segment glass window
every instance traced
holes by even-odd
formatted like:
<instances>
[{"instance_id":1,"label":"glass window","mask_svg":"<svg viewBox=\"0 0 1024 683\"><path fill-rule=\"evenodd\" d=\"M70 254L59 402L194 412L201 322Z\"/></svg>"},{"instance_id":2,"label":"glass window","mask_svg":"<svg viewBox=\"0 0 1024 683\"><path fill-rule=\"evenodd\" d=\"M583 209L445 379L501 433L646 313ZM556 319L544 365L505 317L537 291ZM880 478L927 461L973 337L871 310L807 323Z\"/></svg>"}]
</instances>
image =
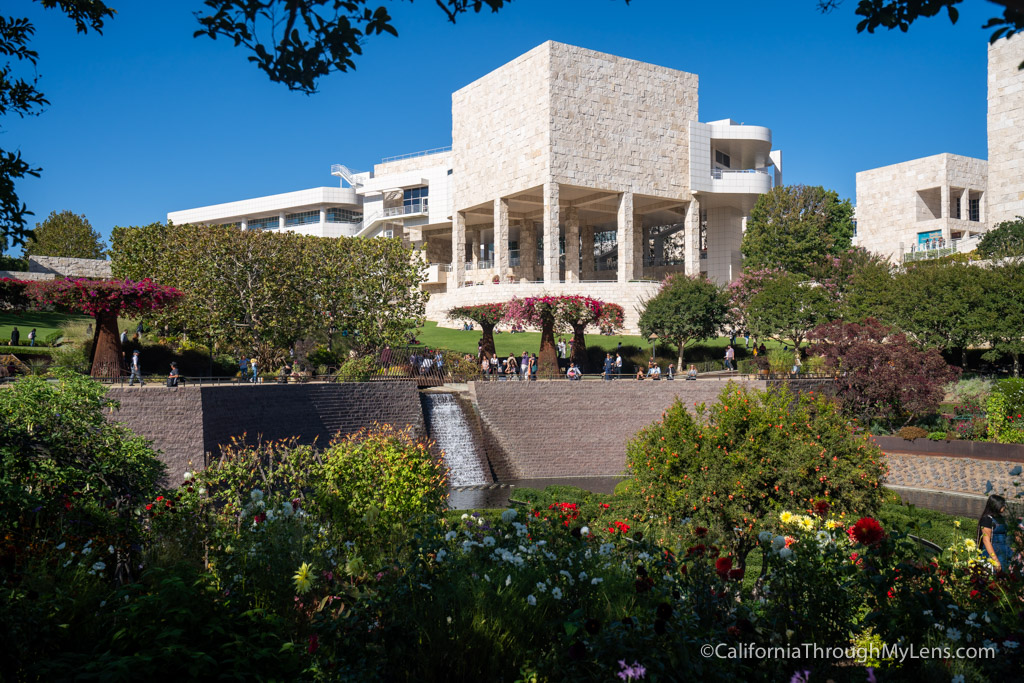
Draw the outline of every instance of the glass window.
<instances>
[{"instance_id":1,"label":"glass window","mask_svg":"<svg viewBox=\"0 0 1024 683\"><path fill-rule=\"evenodd\" d=\"M716 150L715 153L715 161L726 168L730 168L731 161L730 156L720 151Z\"/></svg>"},{"instance_id":2,"label":"glass window","mask_svg":"<svg viewBox=\"0 0 1024 683\"><path fill-rule=\"evenodd\" d=\"M980 220L980 198L970 198L969 201L969 220L976 222Z\"/></svg>"},{"instance_id":3,"label":"glass window","mask_svg":"<svg viewBox=\"0 0 1024 683\"><path fill-rule=\"evenodd\" d=\"M267 217L251 219L248 220L247 225L248 229L254 230L259 229L276 229L280 227L279 216L273 216L271 217Z\"/></svg>"},{"instance_id":4,"label":"glass window","mask_svg":"<svg viewBox=\"0 0 1024 683\"><path fill-rule=\"evenodd\" d=\"M334 223L358 223L362 221L364 215L360 212L341 208L327 208L327 221Z\"/></svg>"},{"instance_id":5,"label":"glass window","mask_svg":"<svg viewBox=\"0 0 1024 683\"><path fill-rule=\"evenodd\" d=\"M417 207L426 203L424 200L428 197L429 188L425 186L423 187L410 188L403 191L403 206L406 207ZM407 208L406 213L412 209Z\"/></svg>"},{"instance_id":6,"label":"glass window","mask_svg":"<svg viewBox=\"0 0 1024 683\"><path fill-rule=\"evenodd\" d=\"M318 223L320 219L320 214L319 210L312 210L285 215L285 226L290 227Z\"/></svg>"}]
</instances>

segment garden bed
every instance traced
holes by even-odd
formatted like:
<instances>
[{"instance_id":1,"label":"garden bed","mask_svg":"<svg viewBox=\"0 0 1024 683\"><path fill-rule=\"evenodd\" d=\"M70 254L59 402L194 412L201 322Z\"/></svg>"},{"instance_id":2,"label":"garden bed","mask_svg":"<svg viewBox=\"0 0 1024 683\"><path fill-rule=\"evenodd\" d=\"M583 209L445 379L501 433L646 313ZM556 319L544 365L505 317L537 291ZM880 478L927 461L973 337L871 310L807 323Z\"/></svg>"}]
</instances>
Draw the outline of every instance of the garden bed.
<instances>
[{"instance_id":1,"label":"garden bed","mask_svg":"<svg viewBox=\"0 0 1024 683\"><path fill-rule=\"evenodd\" d=\"M873 436L872 440L886 453L904 453L918 455L932 455L1018 462L1024 463L1024 444L1003 444L984 441L946 440L935 441L925 438L916 439L912 441L898 437Z\"/></svg>"}]
</instances>

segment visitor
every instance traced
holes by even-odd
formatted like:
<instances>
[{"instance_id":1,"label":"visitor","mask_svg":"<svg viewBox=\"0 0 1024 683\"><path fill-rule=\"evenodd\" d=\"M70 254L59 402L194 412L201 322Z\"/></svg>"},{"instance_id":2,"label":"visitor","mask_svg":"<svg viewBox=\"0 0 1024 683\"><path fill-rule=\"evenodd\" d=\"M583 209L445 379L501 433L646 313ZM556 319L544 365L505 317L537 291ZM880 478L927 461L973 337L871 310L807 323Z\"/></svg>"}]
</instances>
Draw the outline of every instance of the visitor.
<instances>
[{"instance_id":1,"label":"visitor","mask_svg":"<svg viewBox=\"0 0 1024 683\"><path fill-rule=\"evenodd\" d=\"M565 344L564 340L560 339L557 344L558 356L561 360L565 358Z\"/></svg>"},{"instance_id":2,"label":"visitor","mask_svg":"<svg viewBox=\"0 0 1024 683\"><path fill-rule=\"evenodd\" d=\"M538 359L536 353L531 355L529 368L531 381L537 381Z\"/></svg>"},{"instance_id":3,"label":"visitor","mask_svg":"<svg viewBox=\"0 0 1024 683\"><path fill-rule=\"evenodd\" d=\"M622 365L623 365L622 360L621 354L617 351L615 359L615 379L621 379ZM621 348L621 341L618 346Z\"/></svg>"},{"instance_id":4,"label":"visitor","mask_svg":"<svg viewBox=\"0 0 1024 683\"><path fill-rule=\"evenodd\" d=\"M800 349L798 347L795 352L794 359L794 364L792 369L792 373L798 376L801 370L802 364Z\"/></svg>"},{"instance_id":5,"label":"visitor","mask_svg":"<svg viewBox=\"0 0 1024 683\"><path fill-rule=\"evenodd\" d=\"M759 350L756 344L753 348L752 354L754 358L757 358L759 354Z\"/></svg>"},{"instance_id":6,"label":"visitor","mask_svg":"<svg viewBox=\"0 0 1024 683\"><path fill-rule=\"evenodd\" d=\"M12 330L10 334L10 346L18 346L20 341L20 333L16 325Z\"/></svg>"},{"instance_id":7,"label":"visitor","mask_svg":"<svg viewBox=\"0 0 1024 683\"><path fill-rule=\"evenodd\" d=\"M749 348L751 339L750 338L750 332L745 330L743 334L745 338L745 348Z\"/></svg>"},{"instance_id":8,"label":"visitor","mask_svg":"<svg viewBox=\"0 0 1024 683\"><path fill-rule=\"evenodd\" d=\"M644 372L642 367L641 367L636 370L638 371L637 372L635 378L636 380L643 381L645 378Z\"/></svg>"},{"instance_id":9,"label":"visitor","mask_svg":"<svg viewBox=\"0 0 1024 683\"><path fill-rule=\"evenodd\" d=\"M143 325L141 321L137 324L137 325L135 334L140 338L144 331Z\"/></svg>"},{"instance_id":10,"label":"visitor","mask_svg":"<svg viewBox=\"0 0 1024 683\"><path fill-rule=\"evenodd\" d=\"M661 380L661 372L660 367L656 362L649 372L649 376L654 380Z\"/></svg>"},{"instance_id":11,"label":"visitor","mask_svg":"<svg viewBox=\"0 0 1024 683\"><path fill-rule=\"evenodd\" d=\"M696 380L698 375L697 368L695 364L690 364L687 374L686 380Z\"/></svg>"},{"instance_id":12,"label":"visitor","mask_svg":"<svg viewBox=\"0 0 1024 683\"><path fill-rule=\"evenodd\" d=\"M477 356L478 358L482 356L483 354L483 347L482 340L478 342L478 349Z\"/></svg>"},{"instance_id":13,"label":"visitor","mask_svg":"<svg viewBox=\"0 0 1024 683\"><path fill-rule=\"evenodd\" d=\"M180 378L178 367L176 362L170 362L171 369L167 381L167 387L178 387Z\"/></svg>"},{"instance_id":14,"label":"visitor","mask_svg":"<svg viewBox=\"0 0 1024 683\"><path fill-rule=\"evenodd\" d=\"M248 374L248 358L243 355L238 362L239 372L240 381L246 381Z\"/></svg>"},{"instance_id":15,"label":"visitor","mask_svg":"<svg viewBox=\"0 0 1024 683\"><path fill-rule=\"evenodd\" d=\"M89 337L93 336L93 328L91 323L90 322L87 326L85 333L86 336Z\"/></svg>"},{"instance_id":16,"label":"visitor","mask_svg":"<svg viewBox=\"0 0 1024 683\"><path fill-rule=\"evenodd\" d=\"M28 336L29 341L30 343L30 347L34 347L36 338L36 330L34 327L30 332Z\"/></svg>"},{"instance_id":17,"label":"visitor","mask_svg":"<svg viewBox=\"0 0 1024 683\"><path fill-rule=\"evenodd\" d=\"M569 368L566 374L567 378L571 381L578 381L581 379L581 375L580 371L574 363L570 363Z\"/></svg>"},{"instance_id":18,"label":"visitor","mask_svg":"<svg viewBox=\"0 0 1024 683\"><path fill-rule=\"evenodd\" d=\"M517 374L518 364L514 355L511 351L505 364L506 381L511 381Z\"/></svg>"},{"instance_id":19,"label":"visitor","mask_svg":"<svg viewBox=\"0 0 1024 683\"><path fill-rule=\"evenodd\" d=\"M529 379L529 357L528 352L524 350L521 357L520 364L520 380L524 381Z\"/></svg>"},{"instance_id":20,"label":"visitor","mask_svg":"<svg viewBox=\"0 0 1024 683\"><path fill-rule=\"evenodd\" d=\"M259 381L258 359L255 356L250 359L251 369L251 374L250 383L258 383Z\"/></svg>"},{"instance_id":21,"label":"visitor","mask_svg":"<svg viewBox=\"0 0 1024 683\"><path fill-rule=\"evenodd\" d=\"M725 353L725 369L731 371L735 369L733 362L735 357L735 353L732 345L731 344L727 346Z\"/></svg>"},{"instance_id":22,"label":"visitor","mask_svg":"<svg viewBox=\"0 0 1024 683\"><path fill-rule=\"evenodd\" d=\"M488 379L490 370L490 362L489 358L485 354L481 363L481 369L484 381Z\"/></svg>"},{"instance_id":23,"label":"visitor","mask_svg":"<svg viewBox=\"0 0 1024 683\"><path fill-rule=\"evenodd\" d=\"M606 358L604 364L604 378L607 382L612 380L612 373L614 362L612 358L610 353L606 353Z\"/></svg>"},{"instance_id":24,"label":"visitor","mask_svg":"<svg viewBox=\"0 0 1024 683\"><path fill-rule=\"evenodd\" d=\"M758 350L758 355L763 356L767 356L767 349L764 343L763 342L759 345Z\"/></svg>"},{"instance_id":25,"label":"visitor","mask_svg":"<svg viewBox=\"0 0 1024 683\"><path fill-rule=\"evenodd\" d=\"M983 512L978 522L977 537L977 543L984 557L988 558L996 572L1004 571L1011 558L1011 550L1008 538L1008 527L1004 516L1006 508L1004 497L993 493L988 498Z\"/></svg>"},{"instance_id":26,"label":"visitor","mask_svg":"<svg viewBox=\"0 0 1024 683\"><path fill-rule=\"evenodd\" d=\"M127 345L128 339L127 332L126 330L121 332L120 339L122 346L123 346Z\"/></svg>"},{"instance_id":27,"label":"visitor","mask_svg":"<svg viewBox=\"0 0 1024 683\"><path fill-rule=\"evenodd\" d=\"M665 379L668 380L674 380L674 364L670 363L668 367Z\"/></svg>"},{"instance_id":28,"label":"visitor","mask_svg":"<svg viewBox=\"0 0 1024 683\"><path fill-rule=\"evenodd\" d=\"M139 381L141 388L144 384L141 374L140 354L138 350L134 350L130 366L130 375L129 386L133 386L136 377Z\"/></svg>"}]
</instances>

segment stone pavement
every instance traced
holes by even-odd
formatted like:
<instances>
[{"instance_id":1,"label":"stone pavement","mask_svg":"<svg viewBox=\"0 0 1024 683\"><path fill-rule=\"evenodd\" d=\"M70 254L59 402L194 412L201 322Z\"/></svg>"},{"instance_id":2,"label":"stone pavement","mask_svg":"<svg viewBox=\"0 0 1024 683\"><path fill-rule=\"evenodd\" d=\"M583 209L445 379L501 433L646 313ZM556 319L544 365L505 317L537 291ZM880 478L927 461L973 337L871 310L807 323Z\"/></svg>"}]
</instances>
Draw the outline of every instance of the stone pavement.
<instances>
[{"instance_id":1,"label":"stone pavement","mask_svg":"<svg viewBox=\"0 0 1024 683\"><path fill-rule=\"evenodd\" d=\"M1017 492L1013 485L1014 480L1024 484L1024 476L1011 477L1008 472L1019 464L1005 461L993 461L956 457L928 456L893 453L888 453L889 473L885 484L898 486L986 495L987 482L991 480L993 487L991 492L1011 496Z\"/></svg>"}]
</instances>

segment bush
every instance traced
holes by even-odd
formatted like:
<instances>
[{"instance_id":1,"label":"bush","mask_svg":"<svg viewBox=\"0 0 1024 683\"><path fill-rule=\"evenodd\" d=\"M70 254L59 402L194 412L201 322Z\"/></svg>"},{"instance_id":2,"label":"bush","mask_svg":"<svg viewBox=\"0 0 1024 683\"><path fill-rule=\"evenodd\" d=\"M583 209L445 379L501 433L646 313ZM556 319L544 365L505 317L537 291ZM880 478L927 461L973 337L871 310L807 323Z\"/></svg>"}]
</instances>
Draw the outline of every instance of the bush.
<instances>
[{"instance_id":1,"label":"bush","mask_svg":"<svg viewBox=\"0 0 1024 683\"><path fill-rule=\"evenodd\" d=\"M928 432L919 427L913 426L907 426L900 429L897 434L901 438L910 441L921 438L925 438L929 436Z\"/></svg>"},{"instance_id":2,"label":"bush","mask_svg":"<svg viewBox=\"0 0 1024 683\"><path fill-rule=\"evenodd\" d=\"M318 368L321 366L336 367L340 366L340 360L338 354L321 345L315 348L307 354L306 359L307 363L313 367Z\"/></svg>"},{"instance_id":3,"label":"bush","mask_svg":"<svg viewBox=\"0 0 1024 683\"><path fill-rule=\"evenodd\" d=\"M1010 378L997 381L993 389L993 393L1001 395L1004 399L1004 409L1008 415L1013 415L1024 414L1024 378Z\"/></svg>"},{"instance_id":4,"label":"bush","mask_svg":"<svg viewBox=\"0 0 1024 683\"><path fill-rule=\"evenodd\" d=\"M1006 395L999 391L994 391L987 402L987 424L989 438L1000 443L1024 443L1024 418L1021 413L1013 413L1008 407L1009 402Z\"/></svg>"},{"instance_id":5,"label":"bush","mask_svg":"<svg viewBox=\"0 0 1024 683\"><path fill-rule=\"evenodd\" d=\"M335 381L344 382L358 382L367 381L373 373L376 367L376 361L374 357L370 356L363 356L349 359L343 362L334 376Z\"/></svg>"},{"instance_id":6,"label":"bush","mask_svg":"<svg viewBox=\"0 0 1024 683\"><path fill-rule=\"evenodd\" d=\"M54 347L59 345L61 341L63 336L62 332L58 330L51 333L47 335L42 340L42 342L45 346Z\"/></svg>"},{"instance_id":7,"label":"bush","mask_svg":"<svg viewBox=\"0 0 1024 683\"><path fill-rule=\"evenodd\" d=\"M947 384L944 388L947 398L958 406L972 406L983 407L993 388L993 382L981 378L961 379L961 380Z\"/></svg>"},{"instance_id":8,"label":"bush","mask_svg":"<svg viewBox=\"0 0 1024 683\"><path fill-rule=\"evenodd\" d=\"M928 433L927 438L932 441L941 441L949 439L948 432L942 431L935 431Z\"/></svg>"},{"instance_id":9,"label":"bush","mask_svg":"<svg viewBox=\"0 0 1024 683\"><path fill-rule=\"evenodd\" d=\"M734 549L742 566L748 551L756 545L756 529L783 506L808 510L820 501L838 512L871 514L880 504L880 480L885 470L880 450L863 435L857 435L831 399L809 392L795 396L785 388L760 392L736 388L731 382L709 409L699 405L695 417L678 401L666 411L662 420L642 430L627 448L627 464L634 477L634 485L648 512L671 534L671 521L690 517L718 532L723 542Z\"/></svg>"}]
</instances>

